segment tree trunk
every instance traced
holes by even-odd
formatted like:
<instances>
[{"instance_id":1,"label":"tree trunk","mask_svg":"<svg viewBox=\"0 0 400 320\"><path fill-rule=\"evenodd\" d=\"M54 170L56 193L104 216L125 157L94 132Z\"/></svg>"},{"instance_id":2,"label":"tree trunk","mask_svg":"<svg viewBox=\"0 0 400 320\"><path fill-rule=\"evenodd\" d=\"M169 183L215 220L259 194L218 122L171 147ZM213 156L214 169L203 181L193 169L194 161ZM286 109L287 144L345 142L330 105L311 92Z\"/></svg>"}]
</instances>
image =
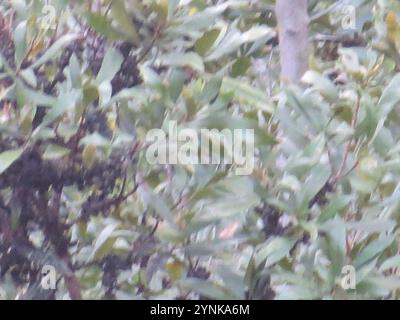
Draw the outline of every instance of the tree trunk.
<instances>
[{"instance_id":1,"label":"tree trunk","mask_svg":"<svg viewBox=\"0 0 400 320\"><path fill-rule=\"evenodd\" d=\"M308 57L309 51L308 36L308 28L309 20L307 8L307 0L277 0L276 7L276 15L278 23L281 71L281 81L283 85L294 83L298 83L302 76L308 70Z\"/></svg>"}]
</instances>

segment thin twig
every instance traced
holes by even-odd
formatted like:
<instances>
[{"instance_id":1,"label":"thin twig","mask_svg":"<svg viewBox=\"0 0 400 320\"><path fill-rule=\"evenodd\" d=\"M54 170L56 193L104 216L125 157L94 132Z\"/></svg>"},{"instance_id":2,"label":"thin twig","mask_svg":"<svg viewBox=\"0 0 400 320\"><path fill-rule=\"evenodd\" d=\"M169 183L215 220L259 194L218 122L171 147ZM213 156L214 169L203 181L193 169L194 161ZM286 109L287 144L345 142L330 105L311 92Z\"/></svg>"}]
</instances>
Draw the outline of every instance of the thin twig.
<instances>
[{"instance_id":1,"label":"thin twig","mask_svg":"<svg viewBox=\"0 0 400 320\"><path fill-rule=\"evenodd\" d=\"M336 1L331 5L325 9L322 10L310 17L310 22L313 22L326 15L329 14L344 3L344 0L338 0L340 1Z\"/></svg>"},{"instance_id":2,"label":"thin twig","mask_svg":"<svg viewBox=\"0 0 400 320\"><path fill-rule=\"evenodd\" d=\"M343 175L347 162L351 147L352 147L354 141L353 137L352 139L350 139L346 146L346 147L343 159L338 171L334 177L333 179L333 183L335 183L339 180L340 180ZM361 100L360 96L358 95L357 97L356 108L353 114L351 125L352 128L355 129L357 123L359 111L360 110ZM356 166L358 162L356 162L356 164L350 171Z\"/></svg>"},{"instance_id":3,"label":"thin twig","mask_svg":"<svg viewBox=\"0 0 400 320\"><path fill-rule=\"evenodd\" d=\"M137 63L139 63L143 61L143 60L148 54L154 46L161 32L162 24L158 25L157 25L154 36L153 37L150 44L149 45L142 54L137 60Z\"/></svg>"},{"instance_id":4,"label":"thin twig","mask_svg":"<svg viewBox=\"0 0 400 320\"><path fill-rule=\"evenodd\" d=\"M271 97L272 97L272 88L271 73L271 69L273 54L274 48L272 48L268 59L267 70L268 73L267 78L267 84L268 96Z\"/></svg>"}]
</instances>

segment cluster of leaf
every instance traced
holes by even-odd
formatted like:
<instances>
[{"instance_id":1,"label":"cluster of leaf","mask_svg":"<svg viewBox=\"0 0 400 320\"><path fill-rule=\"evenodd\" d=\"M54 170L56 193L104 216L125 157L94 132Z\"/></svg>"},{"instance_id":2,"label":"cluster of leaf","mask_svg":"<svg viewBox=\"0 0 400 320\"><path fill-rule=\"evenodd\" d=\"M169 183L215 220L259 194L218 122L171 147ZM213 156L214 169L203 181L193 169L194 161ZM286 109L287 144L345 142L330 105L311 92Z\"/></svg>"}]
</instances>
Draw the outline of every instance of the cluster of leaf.
<instances>
[{"instance_id":1,"label":"cluster of leaf","mask_svg":"<svg viewBox=\"0 0 400 320\"><path fill-rule=\"evenodd\" d=\"M128 0L70 1L11 0L0 3L0 284L9 298L168 299L398 298L400 282L397 228L400 208L399 105L400 100L396 42L388 33L387 13L400 13L398 1L343 1L356 7L357 30L340 30L340 15L329 12L313 21L311 27L314 49L302 87L280 89L276 27L273 11L274 1L233 0L229 1ZM168 121L177 121L179 128L254 129L257 152L254 172L248 176L235 175L235 165L151 165L146 159L146 133L155 127L168 131ZM57 271L57 290L43 290L40 285L44 265L52 265ZM341 286L344 265L353 265L356 271L356 289L346 290ZM333 1L310 1L310 16L328 8Z\"/></svg>"}]
</instances>

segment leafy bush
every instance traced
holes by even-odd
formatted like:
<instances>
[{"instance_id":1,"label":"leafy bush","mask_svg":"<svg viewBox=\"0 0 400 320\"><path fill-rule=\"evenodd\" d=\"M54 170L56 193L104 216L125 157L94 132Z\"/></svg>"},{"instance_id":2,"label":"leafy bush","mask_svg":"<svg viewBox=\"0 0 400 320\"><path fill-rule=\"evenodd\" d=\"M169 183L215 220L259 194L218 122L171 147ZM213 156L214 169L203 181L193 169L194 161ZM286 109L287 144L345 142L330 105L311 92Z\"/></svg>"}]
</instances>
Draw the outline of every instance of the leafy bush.
<instances>
[{"instance_id":1,"label":"leafy bush","mask_svg":"<svg viewBox=\"0 0 400 320\"><path fill-rule=\"evenodd\" d=\"M308 299L399 298L399 272L400 154L399 106L400 96L400 29L395 16L400 13L398 1L343 1L356 9L356 29L343 29L340 7L320 15L335 1L309 1L313 52L309 60L310 69L299 86L280 87L276 23L273 12L274 1L233 0L229 1L179 1L175 0L115 1L7 0L0 3L0 290L7 298L164 299ZM257 151L254 172L247 176L235 175L235 165L152 165L146 159L146 133L155 128L167 130L169 121L177 121L179 128L254 128ZM44 266L54 266L57 277L57 290L45 290L42 285ZM344 288L346 266L355 267L355 288Z\"/></svg>"}]
</instances>

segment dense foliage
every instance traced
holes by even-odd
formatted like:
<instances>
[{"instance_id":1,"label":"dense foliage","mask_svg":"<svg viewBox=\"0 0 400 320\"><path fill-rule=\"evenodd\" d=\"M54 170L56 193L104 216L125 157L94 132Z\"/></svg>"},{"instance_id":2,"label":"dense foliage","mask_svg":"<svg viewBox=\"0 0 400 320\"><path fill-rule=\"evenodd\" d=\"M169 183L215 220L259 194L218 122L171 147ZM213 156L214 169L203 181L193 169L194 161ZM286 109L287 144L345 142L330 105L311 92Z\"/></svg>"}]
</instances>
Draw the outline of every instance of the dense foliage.
<instances>
[{"instance_id":1,"label":"dense foliage","mask_svg":"<svg viewBox=\"0 0 400 320\"><path fill-rule=\"evenodd\" d=\"M333 1L309 1L311 53L308 70L299 86L280 87L278 40L273 0L251 0L0 0L0 296L9 299L50 299L54 298L115 299L234 299L399 298L400 149L400 3L396 0L348 0L332 7ZM170 120L177 121L180 128L254 128L257 149L255 168L250 176L238 176L231 165L151 165L146 159L146 132L155 128L167 129ZM53 266L57 274L57 290L46 290L41 286L43 266ZM356 288L342 288L344 266L355 267ZM343 6L356 12L355 26L345 28Z\"/></svg>"}]
</instances>

